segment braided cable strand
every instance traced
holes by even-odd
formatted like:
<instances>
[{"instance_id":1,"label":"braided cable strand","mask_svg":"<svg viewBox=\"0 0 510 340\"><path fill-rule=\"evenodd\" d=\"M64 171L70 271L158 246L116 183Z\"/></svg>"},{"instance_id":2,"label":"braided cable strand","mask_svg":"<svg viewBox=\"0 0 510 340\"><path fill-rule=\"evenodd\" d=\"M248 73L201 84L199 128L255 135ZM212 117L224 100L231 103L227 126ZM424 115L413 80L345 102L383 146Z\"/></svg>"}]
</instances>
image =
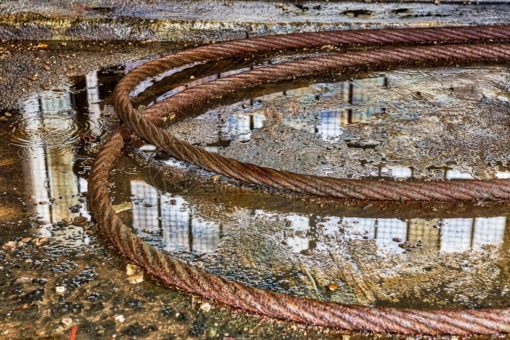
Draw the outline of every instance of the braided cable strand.
<instances>
[{"instance_id":1,"label":"braided cable strand","mask_svg":"<svg viewBox=\"0 0 510 340\"><path fill-rule=\"evenodd\" d=\"M510 333L510 309L454 310L427 310L360 307L319 301L262 290L216 276L163 253L147 245L130 230L114 212L109 194L109 175L121 154L129 137L130 129L121 128L111 134L100 149L89 178L89 198L91 209L102 233L120 252L166 284L229 306L272 318L353 331L365 331L383 333L443 335L491 334ZM142 66L126 76L116 88L114 100L117 113L142 137L150 141L155 135L159 146L169 149L166 144L172 145L176 155L190 156L190 162L199 162L204 150L195 149L156 128L167 108L160 112L146 111L146 120L135 112L130 101L129 94L141 80L192 62L212 60L272 51L276 49L289 49L334 44L338 46L430 43L434 42L467 43L494 40L500 42L509 40L510 26L486 27L358 31L297 34L286 36L257 38L202 47L168 56ZM317 59L279 66L282 72L280 80L294 73L303 76L321 73L325 67L332 71L352 71L365 67L371 68L396 67L403 63L408 66L465 64L475 62L501 62L509 60L510 46L504 45L484 46L449 46L418 49L398 49L357 53L354 58L359 62L355 68L349 68L349 57L335 56L330 61ZM308 183L309 178L300 178L298 174L286 173L230 160L234 166L247 166L246 174L241 175L242 179L276 187L292 186L301 191L320 190L322 194L351 193L350 197L358 198L373 192L376 199L400 198L408 191L423 198L438 199L446 195L468 197L481 185L484 191L498 184L472 181L468 183L461 182L463 189L452 195L448 183L438 183L434 194L429 193L428 182L392 182L392 191L386 193L387 187L377 186L378 181L354 191L348 187L337 187L333 179L313 177L321 186ZM230 91L235 91L235 79L243 79L249 88L272 80L267 78L275 73L272 67L230 77L216 83L216 95L222 96ZM210 103L201 94L210 85L181 93L178 103L170 100L158 105L161 109L165 104L185 115L187 109L197 110ZM203 164L214 170L219 169L229 175L236 175L236 170L221 167L222 159L213 158ZM502 195L510 191L504 180L496 193ZM264 171L268 171L272 178L266 179ZM410 50L414 51L413 57L406 57ZM194 96L197 101L195 106L190 98ZM386 56L391 56L389 64L385 60ZM299 73L303 66L308 71ZM408 188L402 183L413 183Z\"/></svg>"},{"instance_id":2,"label":"braided cable strand","mask_svg":"<svg viewBox=\"0 0 510 340\"><path fill-rule=\"evenodd\" d=\"M223 98L244 88L251 88L273 82L336 72L347 74L361 70L385 70L401 67L414 67L426 65L438 66L468 64L483 62L502 63L510 61L510 45L493 45L456 45L401 48L348 53L308 59L265 67L223 78L190 88L151 107L142 115L128 108L130 103L123 98L116 97L121 103L117 107L120 117L140 136L150 143L163 149L178 159L192 163L203 168L244 182L315 195L346 199L391 200L407 201L412 200L459 200L504 199L510 198L510 181L499 179L479 181L473 180L443 181L421 181L411 180L403 181L372 179L341 179L300 174L263 167L230 159L179 140L144 117L160 118L170 113L185 116L219 103Z\"/></svg>"},{"instance_id":3,"label":"braided cable strand","mask_svg":"<svg viewBox=\"0 0 510 340\"><path fill-rule=\"evenodd\" d=\"M129 95L139 83L147 78L154 77L169 70L195 63L218 61L229 58L246 58L255 59L255 55L277 53L281 51L320 48L326 46L342 47L346 48L360 46L380 46L399 45L473 43L502 42L510 41L510 25L496 25L492 26L466 27L415 28L405 29L386 29L305 33L299 33L232 41L198 47L190 50L186 50L151 61L138 67L123 78L116 87L113 95L115 108L120 113L132 115L134 110Z\"/></svg>"},{"instance_id":4,"label":"braided cable strand","mask_svg":"<svg viewBox=\"0 0 510 340\"><path fill-rule=\"evenodd\" d=\"M308 324L335 328L348 331L366 331L380 333L417 334L439 335L450 334L457 335L510 333L510 309L456 310L438 310L424 311L412 309L378 308L345 305L319 301L277 293L247 286L243 284L216 276L165 254L146 244L131 231L116 214L111 204L108 189L109 174L126 144L122 132L116 131L101 148L89 179L90 183L89 198L91 206L101 231L115 246L120 252L166 284L203 297L217 301L229 306L272 318Z\"/></svg>"}]
</instances>

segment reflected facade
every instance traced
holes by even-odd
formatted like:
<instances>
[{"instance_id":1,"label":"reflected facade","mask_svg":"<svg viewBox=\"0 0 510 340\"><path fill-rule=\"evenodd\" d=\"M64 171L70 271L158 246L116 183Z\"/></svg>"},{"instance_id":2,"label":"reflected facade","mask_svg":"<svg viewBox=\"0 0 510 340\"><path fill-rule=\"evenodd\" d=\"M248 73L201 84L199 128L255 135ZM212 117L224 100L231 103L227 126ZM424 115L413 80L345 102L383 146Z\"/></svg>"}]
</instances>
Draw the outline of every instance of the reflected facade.
<instances>
[{"instance_id":1,"label":"reflected facade","mask_svg":"<svg viewBox=\"0 0 510 340\"><path fill-rule=\"evenodd\" d=\"M368 122L376 114L385 112L385 107L373 106L367 93L379 89L386 89L388 80L384 77L377 77L350 81L335 83L335 103L343 102L343 108L319 110L315 112L313 121L303 121L292 117L282 116L282 124L297 129L318 135L322 139L329 142L336 142L341 139L345 127L351 124ZM236 138L243 143L250 140L252 131L263 128L268 121L265 113L257 109L258 100L269 100L283 96L301 97L312 103L322 97L328 98L327 92L322 95L318 95L310 99L305 99L310 97L311 86L261 96L256 100L247 100L242 102L243 107L247 108L244 113L236 113L229 115L221 127L221 132L217 143ZM316 84L311 87L319 90L324 84ZM173 93L183 89L176 89ZM170 94L165 94L165 98ZM307 102L303 105L311 104Z\"/></svg>"},{"instance_id":2,"label":"reflected facade","mask_svg":"<svg viewBox=\"0 0 510 340\"><path fill-rule=\"evenodd\" d=\"M38 236L51 236L65 243L72 239L74 245L88 243L88 239L80 226L52 232L51 225L60 222L65 219L70 221L78 215L90 219L85 202L80 202L81 208L78 212L72 212L70 207L77 204L78 197L87 192L87 181L82 177L78 176L73 168L76 160L77 148L82 133L100 134L98 121L101 113L99 105L98 80L96 72L85 76L85 88L77 91L69 89L58 91L44 91L31 96L24 104L18 130L13 136L13 143L19 147L23 158L23 174L26 179L26 188L33 204L33 213L44 223L37 231ZM88 109L88 115L83 122L78 116L75 108L80 100L80 92L86 91L86 105Z\"/></svg>"},{"instance_id":3,"label":"reflected facade","mask_svg":"<svg viewBox=\"0 0 510 340\"><path fill-rule=\"evenodd\" d=\"M349 242L358 241L374 241L379 257L407 253L406 244L425 249L438 253L457 253L473 250L481 250L489 246L498 247L503 244L507 225L507 217L501 216L494 217L423 219L371 218L290 214L279 214L259 209L245 212L252 218L259 218L283 224L286 230L291 231L284 241L291 251L297 253L314 250L328 250L329 246L316 237L319 232L323 235L330 235ZM185 251L200 254L214 252L218 246L223 232L221 223L195 215L192 207L183 196L160 193L156 188L139 179L131 182L133 226L145 240L168 251L177 252Z\"/></svg>"},{"instance_id":4,"label":"reflected facade","mask_svg":"<svg viewBox=\"0 0 510 340\"><path fill-rule=\"evenodd\" d=\"M184 251L199 254L209 253L215 251L221 238L221 224L213 221L208 221L195 214L192 208L182 196L161 193L154 187L141 180L131 180L130 186L133 208L132 213L133 227L143 239L168 251L180 252Z\"/></svg>"}]
</instances>

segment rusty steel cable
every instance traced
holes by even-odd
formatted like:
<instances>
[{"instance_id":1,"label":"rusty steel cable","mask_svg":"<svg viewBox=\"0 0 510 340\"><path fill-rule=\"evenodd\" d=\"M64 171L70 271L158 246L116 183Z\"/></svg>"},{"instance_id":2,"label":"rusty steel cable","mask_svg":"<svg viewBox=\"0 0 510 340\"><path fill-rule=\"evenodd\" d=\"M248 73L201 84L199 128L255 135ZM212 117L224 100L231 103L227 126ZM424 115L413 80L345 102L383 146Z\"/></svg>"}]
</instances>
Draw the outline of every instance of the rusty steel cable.
<instances>
[{"instance_id":1,"label":"rusty steel cable","mask_svg":"<svg viewBox=\"0 0 510 340\"><path fill-rule=\"evenodd\" d=\"M225 279L189 265L164 253L146 244L127 227L117 215L110 202L108 187L109 173L126 143L122 131L116 131L108 139L99 152L90 180L89 196L92 211L102 232L122 254L168 285L235 308L273 318L352 331L367 331L381 333L416 334L440 335L447 334L461 335L474 334L489 334L510 333L510 309L454 310L429 310L361 307L319 301L282 294L251 287L238 282Z\"/></svg>"},{"instance_id":2,"label":"rusty steel cable","mask_svg":"<svg viewBox=\"0 0 510 340\"><path fill-rule=\"evenodd\" d=\"M129 144L127 151L132 159L143 169L144 180L150 185L162 192L177 192L191 204L198 205L214 202L227 211L240 208L245 209L256 209L285 214L291 213L308 214L316 214L319 209L322 216L334 216L366 218L392 218L407 219L412 218L431 219L440 215L442 218L467 217L492 217L510 208L510 202L505 201L491 202L486 202L482 205L474 204L466 204L460 205L456 202L434 202L410 201L406 202L384 201L341 200L278 190L276 196L274 189L244 184L226 177L220 180L211 179L212 174L201 170L197 167L189 167L171 166L151 154L141 150L134 146ZM507 212L504 216L510 217Z\"/></svg>"},{"instance_id":3,"label":"rusty steel cable","mask_svg":"<svg viewBox=\"0 0 510 340\"><path fill-rule=\"evenodd\" d=\"M90 175L89 199L92 211L101 231L120 252L168 285L232 307L273 318L352 331L367 331L381 333L420 334L438 335L443 334L491 334L510 333L510 309L454 310L428 310L362 307L319 301L267 291L222 278L173 258L146 244L131 231L114 212L109 195L109 174L130 137L131 130L123 128L112 133L100 149ZM141 80L189 63L274 51L278 49L292 49L333 44L342 46L396 44L422 44L438 42L469 43L498 42L509 41L510 28L506 26L490 27L358 31L296 34L289 36L269 37L230 42L202 47L182 52L145 64L126 76L117 86L114 97L115 109L128 126L147 141L152 142L153 133L163 138L153 143L177 156L188 145L157 129L167 112L145 112L145 118L133 109L128 95ZM274 66L284 73L280 80L296 72L300 75L322 74L324 65L330 71L351 71L397 67L403 62L408 66L449 65L488 62L500 63L510 61L510 45L493 44L402 48L351 53L312 59ZM256 79L249 86L255 86L271 80L268 75L279 76L270 68L261 68L217 81L216 84L227 84L230 79ZM485 182L473 181L474 185L463 182L453 182L460 185L461 198L471 197L474 187L482 186L484 190L490 190L492 186L501 186L500 190L493 190L497 197L509 194L507 181L494 182L484 186ZM391 185L388 193L376 186L362 191L363 195L372 190L376 199L401 199L406 197L402 182L388 181ZM423 199L428 197L426 186L432 182L422 182L405 189ZM438 185L435 199L447 197L452 198L449 185ZM325 193L346 192L353 188L332 190L328 180L313 177L326 186ZM270 173L283 185L292 185L281 172ZM250 166L250 176L259 176L260 168ZM299 187L309 190L309 183L297 181ZM198 157L192 155L191 162L200 164ZM172 152L167 142L177 145ZM169 105L172 98L158 106ZM265 179L261 184L274 185ZM204 98L199 108L208 103ZM355 68L350 67L347 62L354 62ZM300 74L300 67L308 70Z\"/></svg>"},{"instance_id":4,"label":"rusty steel cable","mask_svg":"<svg viewBox=\"0 0 510 340\"><path fill-rule=\"evenodd\" d=\"M447 44L502 42L510 41L510 25L496 25L492 26L460 27L415 28L403 29L386 29L301 33L245 39L226 42L203 46L183 51L151 61L138 67L123 78L115 88L114 97L114 104L118 113L124 116L130 116L134 114L134 109L130 101L130 94L138 84L147 79L162 74L166 71L196 63L213 62L231 58L259 59L260 55L277 53L281 51L300 51L304 49L321 49L325 47L346 48L369 46L370 47L401 45Z\"/></svg>"},{"instance_id":5,"label":"rusty steel cable","mask_svg":"<svg viewBox=\"0 0 510 340\"><path fill-rule=\"evenodd\" d=\"M403 30L390 30L390 37L383 31L346 32L347 39L337 32L304 34L302 40L297 35L272 37L275 42L268 38L257 38L253 43L246 40L232 42L232 48L226 47L227 43L196 48L150 62L136 69L120 81L114 92L114 102L116 111L124 122L140 137L166 151L178 159L194 164L203 168L244 182L322 196L346 199L393 200L401 201L412 200L459 200L510 199L510 180L491 180L423 181L409 180L403 181L371 179L342 179L293 173L241 162L215 154L180 140L156 125L170 113L179 116L184 116L215 104L226 96L244 89L280 81L335 72L351 73L362 70L382 70L406 66L469 64L479 62L500 63L509 61L508 47L496 45L481 45L417 47L346 53L313 58L261 68L224 78L186 90L148 109L143 115L134 110L129 94L141 80L176 67L226 54L231 56L234 47L245 46L239 53L243 55L249 50L276 48L291 48L302 47L304 42L317 47L316 38L320 43L361 44L365 36L368 44L401 42L402 37L407 38L406 43L417 40L419 30L413 29L406 35ZM466 34L465 28L425 30L421 37L427 41L437 43L443 35L448 42L453 34L457 41ZM471 34L479 34L478 39L468 36L477 42L491 34L489 41L508 41L510 31L508 27L490 27L486 32L479 28L473 28ZM152 117L157 120L153 123L144 117ZM356 33L360 36L357 40L353 37ZM277 47L281 39L283 47Z\"/></svg>"},{"instance_id":6,"label":"rusty steel cable","mask_svg":"<svg viewBox=\"0 0 510 340\"><path fill-rule=\"evenodd\" d=\"M497 179L493 180L424 181L410 180L403 181L372 179L343 179L302 174L259 166L224 157L175 138L172 134L147 120L144 116L134 111L132 115L125 115L119 110L120 116L140 137L164 150L176 158L209 170L244 182L303 193L345 199L392 200L402 201L411 200L510 199L510 181ZM458 45L386 49L331 55L264 67L219 79L183 91L149 108L144 114L149 117L162 117L170 113L176 116L185 116L216 104L230 94L234 94L244 88L250 88L274 82L335 72L350 74L354 71L365 70L386 70L404 66L406 67L428 65L432 64L438 66L468 64L480 62L500 63L510 61L509 45L491 44L493 45Z\"/></svg>"}]
</instances>

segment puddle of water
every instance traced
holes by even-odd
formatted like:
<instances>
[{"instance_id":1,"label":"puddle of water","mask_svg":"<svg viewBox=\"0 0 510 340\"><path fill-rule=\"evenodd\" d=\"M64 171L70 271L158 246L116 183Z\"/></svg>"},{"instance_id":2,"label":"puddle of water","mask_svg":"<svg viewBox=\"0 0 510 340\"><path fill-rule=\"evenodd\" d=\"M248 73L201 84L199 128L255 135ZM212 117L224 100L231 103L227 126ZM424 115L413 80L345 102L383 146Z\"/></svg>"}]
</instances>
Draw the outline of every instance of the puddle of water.
<instances>
[{"instance_id":1,"label":"puddle of water","mask_svg":"<svg viewBox=\"0 0 510 340\"><path fill-rule=\"evenodd\" d=\"M264 202L239 198L236 193L214 195L197 186L182 186L177 189L163 191L158 188L158 180L149 176L125 160L116 174L113 190L116 203L132 202L132 209L120 215L148 243L216 273L256 286L322 299L369 305L471 307L510 305L508 266L509 233L507 207L479 215L470 212L454 218L447 215L406 217L385 215L383 210L350 214L340 209L335 213L326 213L318 206L308 206L306 211L279 211L276 197ZM246 161L304 172L352 177L367 176L409 178L472 178L482 176L508 178L510 173L504 168L505 162L488 162L503 154L496 145L482 160L484 172L477 172L462 165L471 154L460 154L461 160L450 162L452 149L433 146L439 140L448 140L445 130L452 124L474 123L465 116L463 102L474 113L493 107L496 124L481 121L482 131L471 130L467 138L477 134L500 140L507 127L494 128L507 121L507 107L497 110L502 101L497 87L510 76L502 68L487 68L477 86L467 88L462 82L474 69L453 70L448 84L438 80L438 71L401 71L348 81L317 83L256 97L213 109L198 117L183 121L171 128L178 136L216 152ZM102 112L112 112L110 94L118 78L136 64L96 71L81 77L61 91L46 91L28 98L20 115L11 122L10 145L18 152L15 156L21 165L24 187L22 191L29 199L28 209L32 217L34 237L46 236L68 248L86 247L90 241L83 221L91 220L85 200L91 153L107 122L101 118ZM137 89L143 95L150 91L143 105L175 93L162 91L151 80ZM161 156L161 161L185 172L190 167ZM442 120L433 113L437 110L451 111L451 116ZM216 79L219 75L213 73L197 83ZM145 145L144 152L156 153L155 147ZM415 164L423 155L429 158L421 164ZM327 289L333 283L339 286L338 290ZM477 147L464 139L468 146Z\"/></svg>"},{"instance_id":2,"label":"puddle of water","mask_svg":"<svg viewBox=\"0 0 510 340\"><path fill-rule=\"evenodd\" d=\"M503 304L506 289L496 284L490 288L498 291L479 295L484 288L476 283L476 274L487 278L497 272L502 275L501 267L507 257L508 230L506 209L488 216L445 217L440 215L432 218L409 218L320 214L320 208L313 214L285 213L262 209L237 207L221 213L223 206L212 208L207 200L187 201L201 189L183 189L186 194L172 193L170 207L165 202L165 194L151 185L137 180L137 186L143 184L151 202L159 202L159 207L151 206L154 216L142 222L145 215L134 208L128 220L138 220L137 225L147 225L151 221L160 220L155 233L175 242L173 250L160 237L159 246L200 265L234 279L245 278L249 283L291 293L350 303L410 306L421 300L430 306L486 306ZM460 99L479 104L481 88L452 90L443 96L444 83L426 93L412 89L399 73L385 76L334 83L320 83L254 98L212 110L198 117L172 128L176 134L210 150L239 158L250 158L261 145L251 142L255 139L271 138L287 132L287 127L304 134L303 139L318 136L317 144L328 150L344 143L348 149L376 149L381 152L383 142L375 140L352 143L353 129L365 128L372 129L372 122L390 124L397 130L420 119L434 109L455 107ZM414 167L400 165L398 159L374 164L368 175L379 177L415 178ZM472 173L449 162L440 167L429 166L424 169L436 178L447 179L475 179ZM287 158L275 156L287 148L287 144L274 143L274 155L256 157L256 163L263 163L263 158L273 161L270 166L283 167L288 166ZM438 82L438 75L411 71L409 78ZM325 288L329 282L338 283L348 294L329 294ZM487 176L505 179L509 171L497 165ZM209 225L193 224L194 219L209 220ZM247 247L242 238L249 238L256 246ZM405 282L410 288L403 289L394 282ZM393 101L396 95L406 96L405 100ZM461 80L469 69L455 75ZM260 229L255 236L248 228ZM192 256L184 254L181 249L188 249ZM356 293L359 284L367 286ZM282 113L267 113L271 109ZM139 234L143 236L144 229L139 228ZM200 234L204 235L202 241L196 236ZM498 73L501 69L486 71ZM291 112L305 108L304 112Z\"/></svg>"},{"instance_id":3,"label":"puddle of water","mask_svg":"<svg viewBox=\"0 0 510 340\"><path fill-rule=\"evenodd\" d=\"M121 214L125 221L132 224L139 235L151 244L182 258L227 277L279 291L347 303L411 306L422 300L421 306L495 306L507 303L505 290L497 282L504 279L502 268L508 260L508 215L491 212L488 216L442 217L411 218L381 217L376 213L345 214L340 211L335 214L320 214L320 207L311 213L284 213L277 210L257 208L257 201L251 202L250 208L220 202L210 193L200 193L201 188L183 188L177 191L163 191L137 177L129 185L133 210ZM344 288L343 292L354 290L360 282L366 282L371 293L359 291L344 296L340 293L332 294L325 288L333 282ZM490 277L495 280L487 291L487 281L482 286L476 277ZM395 281L407 281L405 289L396 285ZM235 201L235 194L225 200Z\"/></svg>"},{"instance_id":4,"label":"puddle of water","mask_svg":"<svg viewBox=\"0 0 510 340\"><path fill-rule=\"evenodd\" d=\"M320 83L305 87L266 95L208 111L205 115L177 125L172 131L186 139L221 154L242 160L287 170L339 177L355 177L366 176L431 179L504 178L509 176L506 151L500 136L510 133L506 127L508 116L503 109L494 104L496 88L503 86L509 72L501 68L488 68L486 79L480 79L477 87L471 84L467 90L463 78L473 77L473 70L456 71L449 83L439 80L441 71L410 71L410 75L394 72L384 76L334 83ZM501 82L496 82L489 86L488 81L491 76L500 78ZM306 162L322 164L322 166L302 166ZM472 117L461 116L466 110L472 111ZM487 118L485 112L494 111L494 118ZM285 154L279 145L288 143ZM317 159L313 162L311 153L317 154ZM452 160L452 153L460 160ZM437 117L440 113L447 117ZM266 149L263 154L258 149Z\"/></svg>"},{"instance_id":5,"label":"puddle of water","mask_svg":"<svg viewBox=\"0 0 510 340\"><path fill-rule=\"evenodd\" d=\"M21 111L9 125L10 129L7 137L10 141L10 148L18 153L15 157L19 160L24 187L23 193L27 199L32 222L34 235L40 238L48 237L62 247L77 248L89 244L89 237L85 234L83 226L90 218L86 203L87 183L86 176L90 167L91 158L88 150L101 134L103 130L101 116L104 105L103 99L110 94L121 72L117 70L106 70L93 72L75 80L74 84L65 85L59 90L50 90L35 94L24 101Z\"/></svg>"}]
</instances>

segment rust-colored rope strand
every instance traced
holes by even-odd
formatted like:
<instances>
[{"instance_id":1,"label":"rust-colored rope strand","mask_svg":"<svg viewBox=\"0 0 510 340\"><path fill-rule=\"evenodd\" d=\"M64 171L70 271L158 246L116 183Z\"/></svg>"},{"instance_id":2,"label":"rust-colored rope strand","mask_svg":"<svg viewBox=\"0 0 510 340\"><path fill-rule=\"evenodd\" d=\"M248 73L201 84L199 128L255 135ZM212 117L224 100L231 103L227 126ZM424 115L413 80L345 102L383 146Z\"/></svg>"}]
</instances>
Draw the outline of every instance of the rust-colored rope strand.
<instances>
[{"instance_id":1,"label":"rust-colored rope strand","mask_svg":"<svg viewBox=\"0 0 510 340\"><path fill-rule=\"evenodd\" d=\"M382 333L421 334L437 335L444 334L466 335L471 334L491 334L510 333L510 309L458 310L439 310L423 311L411 309L377 308L344 305L318 301L271 292L251 287L213 275L162 253L144 243L122 222L113 209L109 195L109 175L122 151L129 136L128 130L120 129L110 135L100 150L90 176L89 198L92 211L101 231L115 246L120 252L166 284L239 309L273 318L354 331L366 331ZM456 43L483 42L487 40L507 41L510 35L509 26L485 27L368 31L297 34L286 37L268 37L208 46L182 52L145 65L126 76L114 92L116 109L122 117L136 118L128 121L139 125L137 114L130 103L129 94L142 79L154 76L171 68L185 65L195 61L206 61L288 48L319 47L323 44L332 44L350 46L361 44L383 44L447 42ZM459 59L461 63L482 61L497 62L508 59L509 47L505 45L486 50L484 46L478 46L471 50L465 46L441 48L447 56L430 56L426 63L449 65ZM148 112L146 123L155 127L160 123L163 112L152 115ZM426 183L417 185L413 190L419 193L424 190ZM481 53L490 52L490 57L485 59ZM420 66L422 62L409 64L409 66ZM469 187L464 195L469 195Z\"/></svg>"},{"instance_id":2,"label":"rust-colored rope strand","mask_svg":"<svg viewBox=\"0 0 510 340\"><path fill-rule=\"evenodd\" d=\"M471 334L494 334L510 332L510 309L459 310L441 310L423 311L411 309L377 308L344 305L319 301L272 292L247 286L238 282L227 280L173 258L146 244L131 231L116 214L110 202L108 187L109 172L113 167L125 144L122 133L117 131L106 142L99 153L90 178L89 198L91 203L91 209L102 231L121 253L166 284L239 309L273 318L352 331L367 331L380 333L423 334L435 335L446 334L464 335Z\"/></svg>"},{"instance_id":3,"label":"rust-colored rope strand","mask_svg":"<svg viewBox=\"0 0 510 340\"><path fill-rule=\"evenodd\" d=\"M142 138L166 151L178 159L192 163L203 168L244 182L315 195L348 199L391 200L453 200L510 199L510 181L502 179L488 180L426 181L407 180L403 181L372 179L342 179L301 174L264 167L242 162L213 153L175 138L172 134L152 123L142 115L129 108L131 104L118 91L115 99L117 111L122 119ZM337 72L350 74L359 70L383 70L402 67L458 65L484 62L495 63L502 63L510 61L510 45L491 44L493 45L458 45L397 48L331 55L275 65L256 69L216 80L188 89L157 104L147 110L144 115L156 119L171 113L184 116L219 103L223 98L244 88L250 88L274 82Z\"/></svg>"},{"instance_id":4,"label":"rust-colored rope strand","mask_svg":"<svg viewBox=\"0 0 510 340\"><path fill-rule=\"evenodd\" d=\"M361 46L379 46L440 44L485 43L506 42L510 41L510 25L495 25L493 26L418 28L341 31L302 33L262 37L231 41L203 46L183 51L151 61L138 67L123 78L115 88L114 97L114 104L118 113L125 115L132 115L134 110L129 96L138 84L147 78L154 77L172 69L196 63L210 62L230 58L247 58L254 59L255 55L276 53L282 51L319 48L326 46L333 46L339 48L349 48Z\"/></svg>"}]
</instances>

